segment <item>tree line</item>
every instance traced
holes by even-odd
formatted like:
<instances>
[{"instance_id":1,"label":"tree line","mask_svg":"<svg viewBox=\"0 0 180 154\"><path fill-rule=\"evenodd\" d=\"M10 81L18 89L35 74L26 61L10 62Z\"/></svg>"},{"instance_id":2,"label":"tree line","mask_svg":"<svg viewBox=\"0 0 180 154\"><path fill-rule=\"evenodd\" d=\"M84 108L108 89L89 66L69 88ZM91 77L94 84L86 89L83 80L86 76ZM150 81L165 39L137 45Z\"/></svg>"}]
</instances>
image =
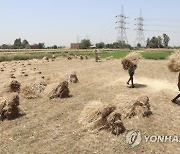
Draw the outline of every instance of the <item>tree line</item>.
<instances>
[{"instance_id":1,"label":"tree line","mask_svg":"<svg viewBox=\"0 0 180 154\"><path fill-rule=\"evenodd\" d=\"M80 49L84 49L95 48L93 47L101 49L102 48L109 48L113 49L122 48L131 48L131 46L124 41L119 41L111 43L108 43L106 44L103 42L96 43L95 46L93 46L90 40L91 39L83 39L80 44Z\"/></svg>"},{"instance_id":2,"label":"tree line","mask_svg":"<svg viewBox=\"0 0 180 154\"><path fill-rule=\"evenodd\" d=\"M29 44L29 43L25 38L22 42L21 38L17 38L19 39L15 39L13 45L8 44L4 44L0 46L0 49L46 49L44 48L51 49L64 48L64 46L59 47L56 45L51 46L47 47L46 48L45 43L41 43Z\"/></svg>"},{"instance_id":3,"label":"tree line","mask_svg":"<svg viewBox=\"0 0 180 154\"><path fill-rule=\"evenodd\" d=\"M158 37L154 36L150 39L149 37L147 40L147 42L146 47L149 48L167 48L170 40L169 36L167 34L163 34L161 38L161 36L156 36Z\"/></svg>"},{"instance_id":4,"label":"tree line","mask_svg":"<svg viewBox=\"0 0 180 154\"><path fill-rule=\"evenodd\" d=\"M169 43L170 39L168 35L166 34L161 35L163 36L153 36L152 38L148 38L146 42L146 45L143 47L150 48L169 48ZM124 41L116 41L118 42L108 43L106 44L103 42L96 43L95 46L97 48L110 48L114 49L123 48L132 48L132 46ZM91 48L92 45L90 40L88 39L83 39L80 44L80 48L85 49ZM143 46L139 43L135 46L139 48Z\"/></svg>"},{"instance_id":5,"label":"tree line","mask_svg":"<svg viewBox=\"0 0 180 154\"><path fill-rule=\"evenodd\" d=\"M25 38L22 42L21 38L18 38L17 40L16 38L13 44L14 45L10 45L4 44L0 46L1 49L46 49L44 48L50 49L65 48L65 46L58 47L57 45L49 46L51 47L45 47L45 44L40 42L41 43L30 44ZM133 48L132 46L124 41L118 41L111 43L107 43L101 42L97 43L93 46L90 40L91 39L84 39L82 40L81 40L79 48L82 49L97 48L101 49L102 48L109 48L113 49L124 48ZM169 43L170 39L168 35L166 34L161 35L163 36L154 36L151 38L149 38L147 39L145 47L148 48L169 48ZM135 46L139 48L143 46L139 43Z\"/></svg>"}]
</instances>

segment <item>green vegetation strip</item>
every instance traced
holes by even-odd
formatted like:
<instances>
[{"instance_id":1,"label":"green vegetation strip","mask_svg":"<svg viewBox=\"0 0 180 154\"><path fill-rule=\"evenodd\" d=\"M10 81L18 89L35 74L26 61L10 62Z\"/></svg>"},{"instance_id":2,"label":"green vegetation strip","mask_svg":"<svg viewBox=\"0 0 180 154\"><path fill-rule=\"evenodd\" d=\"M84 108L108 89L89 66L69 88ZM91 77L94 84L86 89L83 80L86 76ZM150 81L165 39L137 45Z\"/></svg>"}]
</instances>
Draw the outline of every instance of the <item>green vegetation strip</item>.
<instances>
[{"instance_id":1,"label":"green vegetation strip","mask_svg":"<svg viewBox=\"0 0 180 154\"><path fill-rule=\"evenodd\" d=\"M166 59L174 52L168 51L169 52L165 51L161 52L157 51L155 52L141 52L141 55L146 59L151 59L158 60L162 59Z\"/></svg>"},{"instance_id":2,"label":"green vegetation strip","mask_svg":"<svg viewBox=\"0 0 180 154\"><path fill-rule=\"evenodd\" d=\"M24 60L37 59L41 59L46 56L46 57L50 57L48 58L52 57L53 53L35 53L31 54L33 53L29 54L25 53L23 55L23 53L21 54L12 54L0 55L0 62L6 61L19 60ZM60 56L64 56L63 55L62 53L57 53L59 54L53 54L57 57Z\"/></svg>"},{"instance_id":3,"label":"green vegetation strip","mask_svg":"<svg viewBox=\"0 0 180 154\"><path fill-rule=\"evenodd\" d=\"M114 52L104 52L99 54L100 57L102 58L106 58L112 56L113 56L113 58L117 59L122 58L129 54L131 52L127 51L118 51ZM94 53L92 57L95 57Z\"/></svg>"},{"instance_id":4,"label":"green vegetation strip","mask_svg":"<svg viewBox=\"0 0 180 154\"><path fill-rule=\"evenodd\" d=\"M96 57L95 56L95 54L89 51L86 52L82 51L74 51L58 52L54 52L50 51L52 52L33 52L15 53L1 53L0 56L0 62L6 61L19 60L37 59L41 59L46 56L47 57L52 57L52 55L55 55L55 57L62 57L73 56L78 55L76 56L82 55L86 55L92 58ZM147 51L143 51L139 53L146 59L152 59L156 60L161 59L165 59L173 53L173 51L153 51L149 52ZM126 50L126 51L121 50L119 51L104 51L98 54L101 58L105 58L108 57L113 56L113 58L117 59L122 58L129 54L131 52L130 50Z\"/></svg>"}]
</instances>

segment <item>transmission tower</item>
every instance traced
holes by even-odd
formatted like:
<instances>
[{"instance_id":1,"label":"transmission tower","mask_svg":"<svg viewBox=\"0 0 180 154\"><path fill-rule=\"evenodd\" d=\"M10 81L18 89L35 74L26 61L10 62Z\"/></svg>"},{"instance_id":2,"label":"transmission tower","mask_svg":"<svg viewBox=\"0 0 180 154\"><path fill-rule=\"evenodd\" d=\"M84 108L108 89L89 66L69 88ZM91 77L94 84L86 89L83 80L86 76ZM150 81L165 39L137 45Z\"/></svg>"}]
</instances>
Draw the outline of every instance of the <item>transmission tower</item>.
<instances>
[{"instance_id":1,"label":"transmission tower","mask_svg":"<svg viewBox=\"0 0 180 154\"><path fill-rule=\"evenodd\" d=\"M129 17L125 16L123 8L123 7L122 5L121 14L116 16L117 20L116 22L118 25L116 28L118 31L117 41L122 41L120 42L128 43L128 41L126 33L126 28L127 30L126 26L127 22L126 23L126 18L127 18Z\"/></svg>"},{"instance_id":2,"label":"transmission tower","mask_svg":"<svg viewBox=\"0 0 180 154\"><path fill-rule=\"evenodd\" d=\"M134 19L136 20L136 24L134 24L138 27L135 29L137 32L136 38L134 43L135 47L138 43L139 44L142 46L145 46L145 42L144 31L144 27L143 29L144 23L143 25L144 20L142 15L142 11L140 9L140 14L139 18Z\"/></svg>"}]
</instances>

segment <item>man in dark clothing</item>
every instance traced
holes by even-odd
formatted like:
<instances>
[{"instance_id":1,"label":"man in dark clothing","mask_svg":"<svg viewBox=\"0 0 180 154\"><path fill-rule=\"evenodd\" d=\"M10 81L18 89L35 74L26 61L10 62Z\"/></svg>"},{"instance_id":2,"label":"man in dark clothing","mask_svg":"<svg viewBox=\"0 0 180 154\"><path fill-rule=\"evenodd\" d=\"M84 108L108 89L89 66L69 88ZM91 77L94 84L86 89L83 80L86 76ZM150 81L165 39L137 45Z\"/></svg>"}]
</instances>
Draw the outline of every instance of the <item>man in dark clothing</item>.
<instances>
[{"instance_id":1,"label":"man in dark clothing","mask_svg":"<svg viewBox=\"0 0 180 154\"><path fill-rule=\"evenodd\" d=\"M128 71L130 77L127 83L128 85L131 80L132 86L131 84L131 88L134 88L135 87L133 82L133 78L135 71L135 70L137 67L138 66L134 64L134 65L129 68Z\"/></svg>"},{"instance_id":2,"label":"man in dark clothing","mask_svg":"<svg viewBox=\"0 0 180 154\"><path fill-rule=\"evenodd\" d=\"M180 99L180 94L178 94L175 98L171 100L173 103L178 103L176 101L179 97ZM179 72L178 81L178 88L180 92L180 74Z\"/></svg>"}]
</instances>

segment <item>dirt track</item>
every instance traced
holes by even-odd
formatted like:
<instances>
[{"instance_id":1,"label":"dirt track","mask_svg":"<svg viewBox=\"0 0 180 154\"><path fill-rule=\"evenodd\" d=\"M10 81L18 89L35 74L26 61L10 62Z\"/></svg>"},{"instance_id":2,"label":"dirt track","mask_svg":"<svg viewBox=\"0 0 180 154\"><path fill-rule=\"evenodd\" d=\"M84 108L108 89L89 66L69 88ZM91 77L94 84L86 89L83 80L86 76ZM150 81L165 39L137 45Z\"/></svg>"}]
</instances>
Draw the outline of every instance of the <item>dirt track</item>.
<instances>
[{"instance_id":1,"label":"dirt track","mask_svg":"<svg viewBox=\"0 0 180 154\"><path fill-rule=\"evenodd\" d=\"M3 91L3 87L11 81L10 75L13 68L17 69L14 73L17 80L21 82L23 88L28 83L33 81L35 77L41 77L43 74L48 84L57 83L60 79L68 76L72 71L76 71L79 79L79 83L69 85L70 91L73 97L65 99L56 99L50 100L44 97L36 99L27 100L22 97L20 99L20 107L26 115L12 121L6 121L0 122L0 150L3 154L8 153L72 153L76 154L83 153L104 153L102 154L119 153L179 153L180 150L179 143L144 143L134 148L130 148L125 141L125 137L126 133L117 137L102 131L98 133L94 133L84 130L78 122L79 116L85 105L95 100L99 100L103 102L108 102L119 103L136 98L141 95L146 95L150 98L150 102L153 112L153 116L148 119L140 119L136 118L130 121L125 121L125 127L128 129L140 130L142 134L151 135L176 135L180 134L179 106L171 103L171 99L178 94L177 83L177 73L171 73L167 68L166 61L141 60L138 66L134 79L136 88L132 89L127 87L126 83L128 79L128 73L122 69L120 60L103 61L100 63L95 63L93 59L83 60L73 59L75 60L59 59L52 62L46 62L41 60L23 61L19 64L14 62L1 63L0 66L5 65L5 71L1 72L0 90ZM21 76L22 68L29 76ZM32 69L36 66L36 70ZM37 73L41 70L41 74ZM21 64L24 63L25 67Z\"/></svg>"}]
</instances>

